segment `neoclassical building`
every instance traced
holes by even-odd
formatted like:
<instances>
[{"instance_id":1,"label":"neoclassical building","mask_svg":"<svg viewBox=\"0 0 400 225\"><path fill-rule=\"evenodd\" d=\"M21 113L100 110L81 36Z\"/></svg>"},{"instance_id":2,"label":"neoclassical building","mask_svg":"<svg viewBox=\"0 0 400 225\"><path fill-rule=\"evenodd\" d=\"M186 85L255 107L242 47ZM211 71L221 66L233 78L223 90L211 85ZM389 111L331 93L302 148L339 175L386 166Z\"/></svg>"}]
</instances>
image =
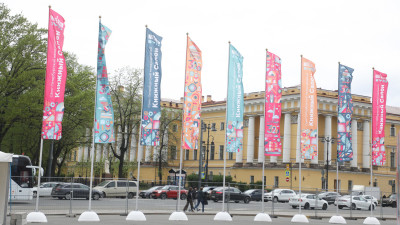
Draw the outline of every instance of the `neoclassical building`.
<instances>
[{"instance_id":1,"label":"neoclassical building","mask_svg":"<svg viewBox=\"0 0 400 225\"><path fill-rule=\"evenodd\" d=\"M328 163L328 189L344 191L351 190L354 185L362 185L369 186L371 162L371 97L353 94L354 112L352 122L352 134L353 160L339 165L339 187L336 187L337 121L338 92L329 90L317 89L318 111L318 158L311 160L303 160L301 177L299 177L298 164L300 160L299 112L300 96L300 86L283 88L282 103L282 112L280 125L283 150L281 157L263 157L264 133L264 92L248 93L244 95L244 140L243 151L238 153L226 153L227 160L226 175L232 176L233 180L249 183L254 183L262 180L262 162L265 158L265 180L267 185L271 187L284 187L296 189L301 178L303 188L325 188L326 182L326 167ZM201 117L204 124L211 129L203 129L202 138L204 148L203 162L208 154L208 178L223 173L223 155L225 147L225 115L226 101L214 101L210 95L203 99ZM386 165L373 168L373 186L380 186L382 192L394 192L396 175L397 130L400 126L400 108L387 106L387 113L385 131ZM137 138L132 138L131 148L126 160L136 161L138 156L142 159L141 180L156 180L156 168L154 164L157 152L156 148L143 147L137 144ZM162 155L169 164L163 169L164 178L169 175L169 169L179 169L179 150L180 142L172 142ZM200 150L183 150L183 168L188 174L199 173ZM171 113L178 113L182 108L181 101L164 100L161 106L172 109ZM170 128L173 135L180 137L180 123L175 123ZM102 148L96 153L105 157L108 153ZM324 141L321 139L333 139L333 143ZM84 151L78 151L79 159ZM285 174L285 170L290 170L290 175ZM132 171L133 175L138 172Z\"/></svg>"}]
</instances>

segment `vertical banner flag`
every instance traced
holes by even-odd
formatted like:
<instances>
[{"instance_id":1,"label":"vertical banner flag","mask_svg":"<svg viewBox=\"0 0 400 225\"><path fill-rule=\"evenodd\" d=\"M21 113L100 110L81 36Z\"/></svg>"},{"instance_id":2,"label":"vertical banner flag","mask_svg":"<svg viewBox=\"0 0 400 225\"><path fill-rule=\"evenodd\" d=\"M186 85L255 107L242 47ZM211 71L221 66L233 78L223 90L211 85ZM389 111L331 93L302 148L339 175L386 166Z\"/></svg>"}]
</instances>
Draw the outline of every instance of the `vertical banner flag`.
<instances>
[{"instance_id":1,"label":"vertical banner flag","mask_svg":"<svg viewBox=\"0 0 400 225\"><path fill-rule=\"evenodd\" d=\"M301 69L301 157L304 159L314 159L318 157L317 143L318 139L318 124L317 103L316 82L315 84L314 74L316 70L313 62L303 57L302 56Z\"/></svg>"},{"instance_id":2,"label":"vertical banner flag","mask_svg":"<svg viewBox=\"0 0 400 225\"><path fill-rule=\"evenodd\" d=\"M281 59L276 55L270 52L267 52L266 63L266 71L265 102L264 119L265 117L264 142L264 148L266 156L281 156L282 150L282 145L280 135L281 104L282 89L281 72Z\"/></svg>"},{"instance_id":3,"label":"vertical banner flag","mask_svg":"<svg viewBox=\"0 0 400 225\"><path fill-rule=\"evenodd\" d=\"M386 159L384 141L385 134L386 114L386 103L388 83L387 78L387 74L382 73L376 70L373 70L373 83L372 106L372 164L376 166L381 166L385 164Z\"/></svg>"},{"instance_id":4,"label":"vertical banner flag","mask_svg":"<svg viewBox=\"0 0 400 225\"><path fill-rule=\"evenodd\" d=\"M236 48L229 44L229 59L228 78L227 105L226 112L227 116L226 121L226 148L228 152L238 152L242 151L243 147L243 118L244 104L243 99L244 93L242 80L243 78L243 57L236 49Z\"/></svg>"},{"instance_id":5,"label":"vertical banner flag","mask_svg":"<svg viewBox=\"0 0 400 225\"><path fill-rule=\"evenodd\" d=\"M351 85L353 77L352 73L355 69L339 64L338 85L338 125L337 130L338 134L337 147L337 158L339 162L347 161L351 161L353 158L352 142L351 123L352 123L353 105L351 91Z\"/></svg>"},{"instance_id":6,"label":"vertical banner flag","mask_svg":"<svg viewBox=\"0 0 400 225\"><path fill-rule=\"evenodd\" d=\"M96 101L95 114L95 143L114 143L115 139L114 134L114 116L112 104L109 84L106 64L105 53L105 46L111 34L111 30L100 23L99 24L98 52L97 71Z\"/></svg>"},{"instance_id":7,"label":"vertical banner flag","mask_svg":"<svg viewBox=\"0 0 400 225\"><path fill-rule=\"evenodd\" d=\"M140 141L141 145L159 146L159 132L161 112L160 104L161 96L160 90L162 74L161 67L161 57L162 59L161 44L162 38L150 30L151 29L146 28L145 58L144 75L143 100L142 108L141 129L141 134Z\"/></svg>"},{"instance_id":8,"label":"vertical banner flag","mask_svg":"<svg viewBox=\"0 0 400 225\"><path fill-rule=\"evenodd\" d=\"M184 102L183 110L182 145L182 149L198 149L198 141L200 121L201 109L202 88L201 83L202 55L201 51L193 41L187 36L186 66L185 73Z\"/></svg>"},{"instance_id":9,"label":"vertical banner flag","mask_svg":"<svg viewBox=\"0 0 400 225\"><path fill-rule=\"evenodd\" d=\"M64 101L65 85L67 76L67 72L65 60L62 49L63 47L64 37L65 21L63 17L53 10L49 9L48 41L47 59L44 100L42 132L42 139L52 139L57 140L61 139L62 133L62 122L64 111Z\"/></svg>"}]
</instances>

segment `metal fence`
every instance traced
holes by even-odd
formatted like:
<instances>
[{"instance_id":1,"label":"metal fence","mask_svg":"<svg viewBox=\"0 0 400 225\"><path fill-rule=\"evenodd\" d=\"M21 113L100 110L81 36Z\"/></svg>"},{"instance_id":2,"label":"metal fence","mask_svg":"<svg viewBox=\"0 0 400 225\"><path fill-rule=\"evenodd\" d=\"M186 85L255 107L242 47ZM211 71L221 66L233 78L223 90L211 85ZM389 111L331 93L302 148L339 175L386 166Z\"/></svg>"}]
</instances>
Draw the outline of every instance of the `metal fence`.
<instances>
[{"instance_id":1,"label":"metal fence","mask_svg":"<svg viewBox=\"0 0 400 225\"><path fill-rule=\"evenodd\" d=\"M232 194L238 194L248 196L247 190L258 189L262 188L260 184L249 184L229 182L225 184L227 189L235 189L236 193L227 191L224 203L220 200L211 198L214 196L208 195L208 203L205 207L205 211L212 212L222 211L222 204L227 204L223 208L230 213L242 213L255 214L262 211L264 205L264 211L272 216L289 215L296 215L300 209L306 215L312 218L328 217L339 214L348 219L364 218L371 215L371 211L365 205L371 205L371 200L361 198L365 203L361 206L359 202L353 202L354 196L360 197L349 191L338 191L341 196L350 199L349 206L335 206L335 200L326 203L326 207L317 204L324 198L323 193L328 192L336 192L336 190L324 190L317 188L305 188L301 189L302 194L313 194L317 197L306 200L310 205L302 205L301 209L286 202L294 196L288 198L282 193L271 191L279 188L269 185L264 186L265 194L258 199L252 197L250 202L246 202L242 199L236 199ZM39 211L48 214L64 214L69 215L80 214L88 209L88 192L87 188L91 179L82 177L49 178L43 177L41 183L42 187L39 196ZM137 190L136 184L133 180L94 178L93 183L94 190L93 195L92 210L98 213L127 214L130 210L135 210ZM162 211L166 212L181 211L186 203L185 195L181 200L179 207L176 195L169 195L164 198L160 196L155 199L149 195L138 197L138 209L144 211ZM373 207L372 214L380 219L395 218L397 209L393 207L398 198L388 198L392 193L380 192L382 193L369 193L377 198L372 201ZM10 193L8 208L8 213L21 212L30 212L35 210L36 196L29 200L13 200L16 193ZM139 189L139 193L154 186L174 185L167 181L141 180ZM206 183L202 182L202 186L214 188L222 186L221 182L214 183L210 182ZM198 182L186 182L182 189L186 190L190 187L198 187ZM55 184L50 182L62 183L63 186L50 187ZM280 186L279 189L289 189L289 187ZM295 187L294 191L297 195L299 190ZM108 186L113 180L114 184ZM99 188L99 184L104 185ZM57 188L61 190L55 192Z\"/></svg>"}]
</instances>

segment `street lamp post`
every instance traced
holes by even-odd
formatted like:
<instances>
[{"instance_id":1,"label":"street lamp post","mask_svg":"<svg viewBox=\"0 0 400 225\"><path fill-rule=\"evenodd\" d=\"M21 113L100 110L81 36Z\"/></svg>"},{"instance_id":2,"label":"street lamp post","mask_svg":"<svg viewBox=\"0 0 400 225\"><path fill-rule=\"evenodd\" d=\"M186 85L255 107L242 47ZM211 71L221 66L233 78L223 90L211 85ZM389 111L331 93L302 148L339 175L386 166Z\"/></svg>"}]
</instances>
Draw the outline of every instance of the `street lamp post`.
<instances>
[{"instance_id":1,"label":"street lamp post","mask_svg":"<svg viewBox=\"0 0 400 225\"><path fill-rule=\"evenodd\" d=\"M329 161L329 144L330 144L334 143L334 139L328 136L329 137L325 137L321 138L321 140L324 144L325 142L327 143L326 154L326 173L325 186L325 190L328 191L328 177Z\"/></svg>"},{"instance_id":2,"label":"street lamp post","mask_svg":"<svg viewBox=\"0 0 400 225\"><path fill-rule=\"evenodd\" d=\"M208 182L208 165L209 153L209 149L210 141L209 143L210 133L210 128L213 131L215 131L215 127L212 127L210 123L209 123L203 128L206 129L207 129L207 138L206 155L206 160L205 177L205 182ZM212 140L211 145L214 145L214 143Z\"/></svg>"}]
</instances>

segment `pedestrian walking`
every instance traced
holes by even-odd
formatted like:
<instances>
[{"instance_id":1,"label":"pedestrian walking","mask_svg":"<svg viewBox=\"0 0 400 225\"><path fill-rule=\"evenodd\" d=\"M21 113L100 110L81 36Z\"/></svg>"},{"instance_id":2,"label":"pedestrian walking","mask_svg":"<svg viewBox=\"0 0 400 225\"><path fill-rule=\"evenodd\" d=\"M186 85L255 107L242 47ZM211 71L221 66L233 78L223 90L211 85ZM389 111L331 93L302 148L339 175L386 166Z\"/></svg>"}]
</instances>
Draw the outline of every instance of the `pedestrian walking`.
<instances>
[{"instance_id":1,"label":"pedestrian walking","mask_svg":"<svg viewBox=\"0 0 400 225\"><path fill-rule=\"evenodd\" d=\"M202 186L198 192L197 197L197 205L195 206L195 210L196 208L198 212L199 211L198 207L201 202L202 205L202 212L204 212L204 205L207 205L208 204L207 197L207 193L205 193L203 192L203 188Z\"/></svg>"},{"instance_id":2,"label":"pedestrian walking","mask_svg":"<svg viewBox=\"0 0 400 225\"><path fill-rule=\"evenodd\" d=\"M189 203L191 208L190 211L194 212L192 211L194 211L193 200L193 192L192 194L193 190L192 187L189 187L189 190L187 195L187 199L186 199L187 201L185 206L183 210L184 212L188 209Z\"/></svg>"},{"instance_id":3,"label":"pedestrian walking","mask_svg":"<svg viewBox=\"0 0 400 225\"><path fill-rule=\"evenodd\" d=\"M194 205L198 204L197 203L197 194L198 192L197 187L194 187L192 194L192 200Z\"/></svg>"}]
</instances>

